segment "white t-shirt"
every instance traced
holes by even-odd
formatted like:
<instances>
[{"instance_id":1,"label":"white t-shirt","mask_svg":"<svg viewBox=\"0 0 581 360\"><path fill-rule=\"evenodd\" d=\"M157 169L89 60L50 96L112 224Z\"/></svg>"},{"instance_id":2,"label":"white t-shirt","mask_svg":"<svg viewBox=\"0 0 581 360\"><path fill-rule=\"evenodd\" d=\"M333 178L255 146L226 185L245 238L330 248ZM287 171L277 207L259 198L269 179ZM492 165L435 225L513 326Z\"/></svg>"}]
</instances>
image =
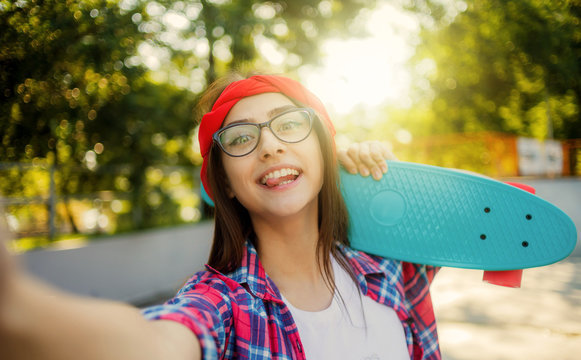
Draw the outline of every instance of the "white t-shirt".
<instances>
[{"instance_id":1,"label":"white t-shirt","mask_svg":"<svg viewBox=\"0 0 581 360\"><path fill-rule=\"evenodd\" d=\"M318 312L310 312L295 308L287 299L283 297L297 325L299 333L307 359L312 360L335 359L358 360L410 360L403 327L394 310L388 306L382 305L361 294L360 290L352 280L348 273L332 258L333 268L337 290L330 306L326 309ZM337 292L343 297L344 306Z\"/></svg>"}]
</instances>

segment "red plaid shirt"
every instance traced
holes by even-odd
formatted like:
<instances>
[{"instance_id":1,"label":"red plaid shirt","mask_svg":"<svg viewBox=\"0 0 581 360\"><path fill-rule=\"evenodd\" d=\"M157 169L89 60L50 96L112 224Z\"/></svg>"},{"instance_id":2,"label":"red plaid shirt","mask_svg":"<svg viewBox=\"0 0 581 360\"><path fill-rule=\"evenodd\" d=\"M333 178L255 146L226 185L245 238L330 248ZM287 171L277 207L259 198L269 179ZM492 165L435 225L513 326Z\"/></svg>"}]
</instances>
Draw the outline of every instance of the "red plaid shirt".
<instances>
[{"instance_id":1,"label":"red plaid shirt","mask_svg":"<svg viewBox=\"0 0 581 360\"><path fill-rule=\"evenodd\" d=\"M207 266L208 270L195 274L172 299L162 305L151 307L143 310L144 315L151 320L161 319L177 321L191 329L199 339L204 359L306 359L296 325L276 286L266 274L251 243L247 242L242 264L235 272L225 275ZM441 359L434 314L429 291L429 286L439 268L407 263L373 256L339 245L340 252L346 255L356 275L361 291L375 301L393 308L402 322L411 359Z\"/></svg>"}]
</instances>

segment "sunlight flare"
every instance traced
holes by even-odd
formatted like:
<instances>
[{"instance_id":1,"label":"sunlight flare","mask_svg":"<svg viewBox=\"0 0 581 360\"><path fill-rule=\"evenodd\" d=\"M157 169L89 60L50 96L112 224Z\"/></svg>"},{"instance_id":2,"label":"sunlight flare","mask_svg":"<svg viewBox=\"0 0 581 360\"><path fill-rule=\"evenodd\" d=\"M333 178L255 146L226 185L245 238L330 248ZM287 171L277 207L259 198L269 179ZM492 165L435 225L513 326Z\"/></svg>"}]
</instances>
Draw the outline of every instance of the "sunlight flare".
<instances>
[{"instance_id":1,"label":"sunlight flare","mask_svg":"<svg viewBox=\"0 0 581 360\"><path fill-rule=\"evenodd\" d=\"M405 65L413 54L419 31L419 23L414 17L391 5L386 4L367 14L361 15L369 18L364 19L369 36L364 38L338 39L330 39L323 44L323 52L322 67L304 66L299 73L301 78L329 107L331 111L340 114L348 114L358 105L375 107L387 102L396 103L401 107L411 107L409 92L411 84L411 76Z\"/></svg>"}]
</instances>

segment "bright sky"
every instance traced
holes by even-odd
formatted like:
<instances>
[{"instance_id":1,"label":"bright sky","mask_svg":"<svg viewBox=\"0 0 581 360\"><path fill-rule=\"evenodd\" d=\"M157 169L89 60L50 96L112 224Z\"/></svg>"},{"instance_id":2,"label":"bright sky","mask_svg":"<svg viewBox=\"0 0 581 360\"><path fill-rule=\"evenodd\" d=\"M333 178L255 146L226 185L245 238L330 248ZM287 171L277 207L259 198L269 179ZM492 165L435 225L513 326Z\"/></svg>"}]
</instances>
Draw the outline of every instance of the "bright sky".
<instances>
[{"instance_id":1,"label":"bright sky","mask_svg":"<svg viewBox=\"0 0 581 360\"><path fill-rule=\"evenodd\" d=\"M326 55L322 61L324 68L303 67L299 73L303 83L325 103L331 112L342 114L348 113L358 104L373 107L386 102L396 103L401 106L411 106L409 95L411 77L404 65L414 53L414 42L419 32L419 23L415 18L388 4L384 4L368 14L366 27L371 35L365 38L333 39L326 41L323 46L323 51Z\"/></svg>"},{"instance_id":2,"label":"bright sky","mask_svg":"<svg viewBox=\"0 0 581 360\"><path fill-rule=\"evenodd\" d=\"M364 10L354 21L364 26L370 35L364 38L329 39L322 46L322 67L302 66L299 70L300 80L324 102L330 112L337 115L348 114L358 105L363 105L367 111L372 111L385 102L396 104L401 107L411 107L409 92L411 84L411 75L405 67L413 53L420 29L419 21L411 15L390 4L383 3L373 10ZM161 41L183 51L192 51L202 59L206 57L210 49L207 39L194 37L183 39L180 35L181 31L188 28L190 21L198 17L201 7L189 7L169 10L155 2L149 2L147 9L149 16L158 17L160 22L152 21L140 23L140 31L156 33ZM171 66L169 48L156 46L148 41L139 45L140 56L128 60L130 66L141 62L152 70L152 78L162 82L169 79L178 86L188 87L195 92L202 91L204 71L199 68L185 75ZM255 36L255 44L264 59L275 68L282 65L298 65L300 61L284 50L277 47L274 41L263 36ZM225 62L231 61L232 56L229 49L231 40L230 36L224 36L214 44L213 54ZM257 16L268 19L275 15L275 10L270 6L265 5L254 10ZM273 29L282 33L290 30L278 23ZM166 25L168 31L161 31L161 23ZM134 20L141 22L141 18Z\"/></svg>"}]
</instances>

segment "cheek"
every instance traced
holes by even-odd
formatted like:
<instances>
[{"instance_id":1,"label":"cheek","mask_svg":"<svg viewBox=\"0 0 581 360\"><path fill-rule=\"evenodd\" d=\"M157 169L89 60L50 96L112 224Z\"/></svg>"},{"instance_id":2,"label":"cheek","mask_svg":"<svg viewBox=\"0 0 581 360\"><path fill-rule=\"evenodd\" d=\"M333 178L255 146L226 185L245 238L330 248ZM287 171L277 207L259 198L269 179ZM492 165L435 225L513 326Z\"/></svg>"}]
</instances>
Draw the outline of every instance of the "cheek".
<instances>
[{"instance_id":1,"label":"cheek","mask_svg":"<svg viewBox=\"0 0 581 360\"><path fill-rule=\"evenodd\" d=\"M228 196L232 198L237 196L237 193L243 193L244 182L250 178L250 174L248 172L249 166L245 162L245 158L240 158L224 157L223 162L224 169L226 176L226 181L228 186L227 190Z\"/></svg>"}]
</instances>

